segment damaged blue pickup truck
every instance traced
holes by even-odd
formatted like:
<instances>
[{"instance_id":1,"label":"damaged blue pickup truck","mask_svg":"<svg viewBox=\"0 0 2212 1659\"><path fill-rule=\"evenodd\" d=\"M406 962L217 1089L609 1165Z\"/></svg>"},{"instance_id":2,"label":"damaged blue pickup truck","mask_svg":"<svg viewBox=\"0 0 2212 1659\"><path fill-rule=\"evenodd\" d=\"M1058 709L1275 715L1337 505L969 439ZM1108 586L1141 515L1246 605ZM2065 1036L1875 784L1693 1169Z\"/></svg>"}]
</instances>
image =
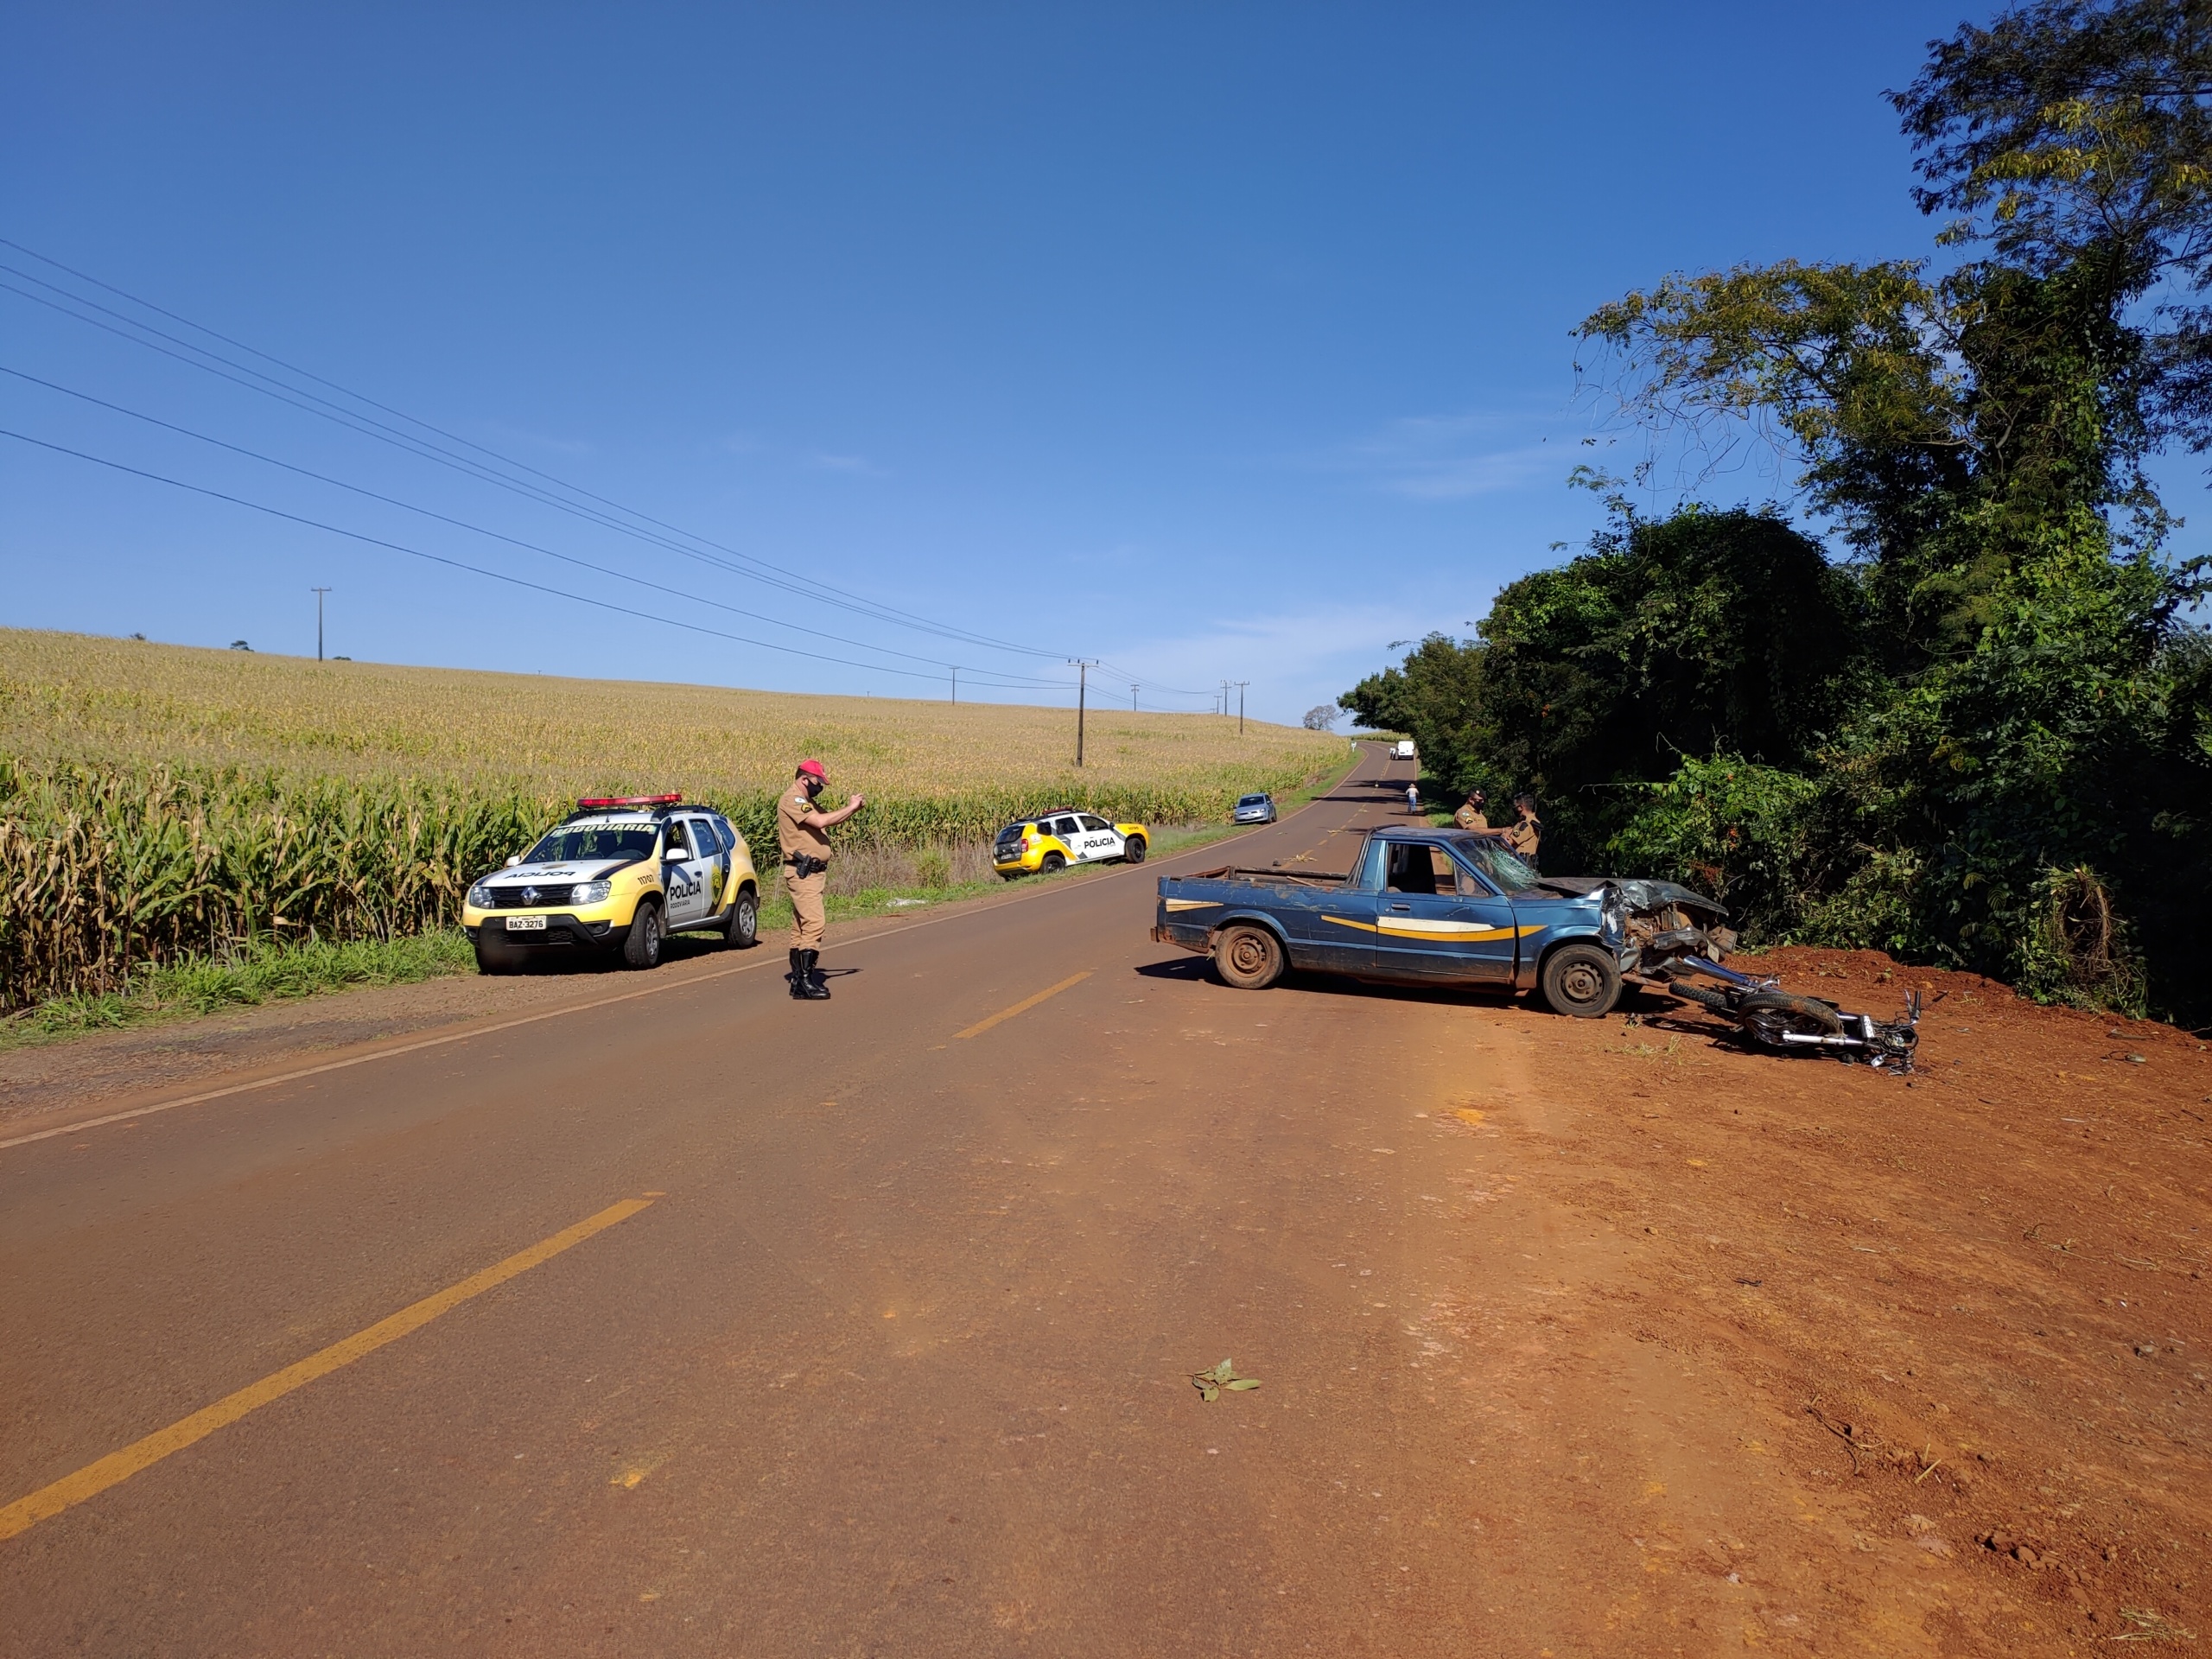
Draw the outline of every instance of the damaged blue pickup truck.
<instances>
[{"instance_id":1,"label":"damaged blue pickup truck","mask_svg":"<svg viewBox=\"0 0 2212 1659\"><path fill-rule=\"evenodd\" d=\"M1369 832L1345 874L1229 868L1160 879L1154 939L1209 956L1223 982L1242 988L1265 988L1294 967L1386 982L1537 991L1555 1011L1577 1017L1601 1017L1618 1001L1624 976L1688 951L1718 957L1734 943L1719 906L1675 883L1605 877L1543 878L1496 837L1472 832L1391 828Z\"/></svg>"}]
</instances>

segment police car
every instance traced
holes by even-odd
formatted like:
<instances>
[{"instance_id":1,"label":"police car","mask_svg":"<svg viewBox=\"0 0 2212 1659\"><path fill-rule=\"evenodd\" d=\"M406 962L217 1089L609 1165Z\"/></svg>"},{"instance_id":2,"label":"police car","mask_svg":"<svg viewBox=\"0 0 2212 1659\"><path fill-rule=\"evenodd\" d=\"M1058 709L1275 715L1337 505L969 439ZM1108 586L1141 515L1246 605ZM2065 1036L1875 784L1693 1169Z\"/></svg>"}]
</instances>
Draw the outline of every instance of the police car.
<instances>
[{"instance_id":1,"label":"police car","mask_svg":"<svg viewBox=\"0 0 2212 1659\"><path fill-rule=\"evenodd\" d=\"M1007 824L999 834L993 847L994 868L1001 877L1010 880L1024 874L1056 871L1071 863L1119 861L1141 864L1147 850L1148 831L1139 823L1110 823L1098 815L1057 807L1034 818Z\"/></svg>"},{"instance_id":2,"label":"police car","mask_svg":"<svg viewBox=\"0 0 2212 1659\"><path fill-rule=\"evenodd\" d=\"M713 931L740 949L757 943L760 882L747 843L721 814L674 796L582 798L575 815L545 834L535 846L471 886L465 900L462 922L484 974L509 972L531 956L564 949L619 952L629 967L651 968L659 963L664 937L672 932Z\"/></svg>"}]
</instances>

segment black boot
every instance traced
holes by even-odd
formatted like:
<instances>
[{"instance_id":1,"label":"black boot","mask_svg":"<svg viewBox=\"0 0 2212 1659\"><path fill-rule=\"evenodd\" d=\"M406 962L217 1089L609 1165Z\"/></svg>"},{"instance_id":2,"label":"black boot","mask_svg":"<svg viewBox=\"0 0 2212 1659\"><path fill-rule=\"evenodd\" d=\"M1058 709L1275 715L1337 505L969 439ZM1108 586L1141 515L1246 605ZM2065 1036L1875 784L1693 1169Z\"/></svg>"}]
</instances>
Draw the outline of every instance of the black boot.
<instances>
[{"instance_id":1,"label":"black boot","mask_svg":"<svg viewBox=\"0 0 2212 1659\"><path fill-rule=\"evenodd\" d=\"M796 994L807 1000L830 1000L831 994L818 968L819 951L810 950L801 953L803 958L800 983L805 988Z\"/></svg>"},{"instance_id":2,"label":"black boot","mask_svg":"<svg viewBox=\"0 0 2212 1659\"><path fill-rule=\"evenodd\" d=\"M785 976L790 988L790 993L794 1000L805 1000L808 996L807 951L794 948L789 950L789 970Z\"/></svg>"}]
</instances>

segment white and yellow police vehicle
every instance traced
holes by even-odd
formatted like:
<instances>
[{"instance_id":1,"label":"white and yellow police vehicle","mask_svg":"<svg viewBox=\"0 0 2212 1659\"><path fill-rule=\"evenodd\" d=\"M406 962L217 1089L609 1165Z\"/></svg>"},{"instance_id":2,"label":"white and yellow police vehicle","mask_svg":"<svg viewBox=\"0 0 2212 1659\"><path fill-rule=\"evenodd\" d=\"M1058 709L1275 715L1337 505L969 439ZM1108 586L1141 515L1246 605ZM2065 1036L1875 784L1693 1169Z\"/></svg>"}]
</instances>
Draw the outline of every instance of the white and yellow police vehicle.
<instances>
[{"instance_id":1,"label":"white and yellow police vehicle","mask_svg":"<svg viewBox=\"0 0 2212 1659\"><path fill-rule=\"evenodd\" d=\"M721 814L673 796L582 798L575 815L546 833L531 849L472 885L466 897L462 921L484 974L507 973L534 956L562 950L617 952L631 968L655 967L669 933L698 931L716 932L735 948L757 943L760 882L746 842Z\"/></svg>"},{"instance_id":2,"label":"white and yellow police vehicle","mask_svg":"<svg viewBox=\"0 0 2212 1659\"><path fill-rule=\"evenodd\" d=\"M1148 831L1138 822L1111 823L1096 815L1062 807L1004 827L995 840L993 854L995 869L1007 880L1030 873L1051 873L1074 863L1120 861L1141 864L1147 852Z\"/></svg>"}]
</instances>

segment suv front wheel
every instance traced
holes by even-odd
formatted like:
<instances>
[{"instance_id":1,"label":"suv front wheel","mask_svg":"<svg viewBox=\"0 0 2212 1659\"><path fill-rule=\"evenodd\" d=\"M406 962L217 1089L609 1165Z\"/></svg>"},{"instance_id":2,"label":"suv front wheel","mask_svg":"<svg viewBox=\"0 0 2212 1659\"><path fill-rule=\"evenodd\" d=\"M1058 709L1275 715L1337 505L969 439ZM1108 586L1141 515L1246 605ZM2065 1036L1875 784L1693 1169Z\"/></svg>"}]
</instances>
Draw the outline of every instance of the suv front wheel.
<instances>
[{"instance_id":1,"label":"suv front wheel","mask_svg":"<svg viewBox=\"0 0 2212 1659\"><path fill-rule=\"evenodd\" d=\"M652 901L644 901L639 904L622 948L624 963L631 969L647 969L656 967L660 961L663 944L661 921L658 906Z\"/></svg>"}]
</instances>

